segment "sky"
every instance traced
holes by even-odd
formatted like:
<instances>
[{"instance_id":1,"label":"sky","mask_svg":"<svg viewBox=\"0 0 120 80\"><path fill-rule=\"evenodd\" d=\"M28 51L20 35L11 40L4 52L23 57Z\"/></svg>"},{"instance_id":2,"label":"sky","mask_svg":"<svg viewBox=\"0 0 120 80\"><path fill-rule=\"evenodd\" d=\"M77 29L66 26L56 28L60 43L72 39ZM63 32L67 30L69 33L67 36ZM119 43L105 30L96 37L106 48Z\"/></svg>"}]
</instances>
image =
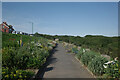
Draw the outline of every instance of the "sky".
<instances>
[{"instance_id":1,"label":"sky","mask_svg":"<svg viewBox=\"0 0 120 80\"><path fill-rule=\"evenodd\" d=\"M34 33L37 32L42 34L59 35L73 35L77 36L94 35L114 36L116 36L118 35L118 3L116 2L3 2L2 7L2 20L7 22L8 24L13 25L16 31L21 31L29 33L32 33L32 26L31 22L35 23L33 24Z\"/></svg>"}]
</instances>

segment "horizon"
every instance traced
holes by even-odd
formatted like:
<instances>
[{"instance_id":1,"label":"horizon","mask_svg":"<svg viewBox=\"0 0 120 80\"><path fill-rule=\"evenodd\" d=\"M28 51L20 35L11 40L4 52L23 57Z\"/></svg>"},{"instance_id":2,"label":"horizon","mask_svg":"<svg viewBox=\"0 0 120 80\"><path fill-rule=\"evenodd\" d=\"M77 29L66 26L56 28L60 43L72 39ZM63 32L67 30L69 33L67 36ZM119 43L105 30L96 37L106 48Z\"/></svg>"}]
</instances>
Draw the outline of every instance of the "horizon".
<instances>
[{"instance_id":1,"label":"horizon","mask_svg":"<svg viewBox=\"0 0 120 80\"><path fill-rule=\"evenodd\" d=\"M83 35L85 36L73 35L61 34L56 35L58 34L48 34L40 33L36 32L36 33L44 35L57 36L72 36L77 37L77 36L81 37L85 37L86 36L90 34ZM120 37L119 35L115 36L110 36L98 35L91 34L90 36L98 36L111 37ZM35 33L34 32L34 34L35 34Z\"/></svg>"},{"instance_id":2,"label":"horizon","mask_svg":"<svg viewBox=\"0 0 120 80\"><path fill-rule=\"evenodd\" d=\"M39 3L33 2L3 2L2 5L2 13L3 21L7 21L6 22L14 27L16 31L21 31L26 32L30 34L32 32L31 28L33 26L28 22L33 22L34 24L34 33L37 32L41 34L56 35L67 35L78 36L93 35L101 35L111 37L118 36L118 3L116 2L37 2Z\"/></svg>"}]
</instances>

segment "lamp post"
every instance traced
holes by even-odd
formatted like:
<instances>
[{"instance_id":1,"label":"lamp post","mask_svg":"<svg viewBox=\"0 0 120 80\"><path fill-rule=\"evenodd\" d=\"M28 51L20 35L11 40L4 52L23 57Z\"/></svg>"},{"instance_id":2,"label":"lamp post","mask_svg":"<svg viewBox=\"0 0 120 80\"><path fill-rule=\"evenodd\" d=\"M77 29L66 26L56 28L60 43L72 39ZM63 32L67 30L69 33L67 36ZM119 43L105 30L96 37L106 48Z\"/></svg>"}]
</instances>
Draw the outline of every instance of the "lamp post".
<instances>
[{"instance_id":1,"label":"lamp post","mask_svg":"<svg viewBox=\"0 0 120 80\"><path fill-rule=\"evenodd\" d=\"M32 23L32 35L33 33L33 22L30 22L28 23Z\"/></svg>"}]
</instances>

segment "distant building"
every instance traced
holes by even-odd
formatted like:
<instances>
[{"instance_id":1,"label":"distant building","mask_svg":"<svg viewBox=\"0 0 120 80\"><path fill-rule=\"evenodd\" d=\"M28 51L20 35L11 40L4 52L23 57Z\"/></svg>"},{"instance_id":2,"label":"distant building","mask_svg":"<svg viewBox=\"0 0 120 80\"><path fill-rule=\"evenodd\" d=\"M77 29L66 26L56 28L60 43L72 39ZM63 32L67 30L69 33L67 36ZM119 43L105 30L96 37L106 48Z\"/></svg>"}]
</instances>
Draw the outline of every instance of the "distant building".
<instances>
[{"instance_id":1,"label":"distant building","mask_svg":"<svg viewBox=\"0 0 120 80\"><path fill-rule=\"evenodd\" d=\"M12 33L14 30L12 25L8 25L6 22L2 22L4 23L0 24L0 30L3 32L8 33Z\"/></svg>"},{"instance_id":2,"label":"distant building","mask_svg":"<svg viewBox=\"0 0 120 80\"><path fill-rule=\"evenodd\" d=\"M8 25L6 22L2 22L4 23L0 24L0 31L7 33L17 34L28 35L30 34L20 31L16 31L14 30L12 25Z\"/></svg>"},{"instance_id":3,"label":"distant building","mask_svg":"<svg viewBox=\"0 0 120 80\"><path fill-rule=\"evenodd\" d=\"M9 27L9 33L12 33L14 30L12 25L7 26Z\"/></svg>"},{"instance_id":4,"label":"distant building","mask_svg":"<svg viewBox=\"0 0 120 80\"><path fill-rule=\"evenodd\" d=\"M10 33L9 32L9 28L6 22L2 22L4 23L0 24L0 28L2 32Z\"/></svg>"},{"instance_id":5,"label":"distant building","mask_svg":"<svg viewBox=\"0 0 120 80\"><path fill-rule=\"evenodd\" d=\"M24 35L28 35L30 34L20 31L13 31L12 34L20 34Z\"/></svg>"},{"instance_id":6,"label":"distant building","mask_svg":"<svg viewBox=\"0 0 120 80\"><path fill-rule=\"evenodd\" d=\"M16 31L13 31L12 34L16 34Z\"/></svg>"}]
</instances>

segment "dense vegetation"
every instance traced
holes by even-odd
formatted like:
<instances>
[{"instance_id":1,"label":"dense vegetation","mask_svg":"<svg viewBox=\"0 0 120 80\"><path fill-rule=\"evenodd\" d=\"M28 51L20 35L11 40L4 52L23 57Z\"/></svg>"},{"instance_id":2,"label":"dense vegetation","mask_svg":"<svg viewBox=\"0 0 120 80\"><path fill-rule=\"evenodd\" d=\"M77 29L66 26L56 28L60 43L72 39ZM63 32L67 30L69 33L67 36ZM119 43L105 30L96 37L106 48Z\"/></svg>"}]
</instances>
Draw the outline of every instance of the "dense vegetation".
<instances>
[{"instance_id":1,"label":"dense vegetation","mask_svg":"<svg viewBox=\"0 0 120 80\"><path fill-rule=\"evenodd\" d=\"M94 36L88 35L84 37L82 37L76 36L78 37L72 36L54 36L39 34L37 33L33 35L35 36L29 36L17 34L9 34L3 33L2 36L2 75L4 79L11 78L17 78L15 79L21 78L31 78L34 74L35 73L29 70L32 69L39 68L46 62L46 58L50 55L50 51L52 50L55 45L56 44L52 41L56 38L57 38L61 41L65 42L71 45L66 45L65 48L70 52L71 52L75 53L76 57L87 67L96 75L103 76L103 75L107 78L111 78L109 77L116 78L120 78L120 62L113 59L112 58L118 57L118 59L120 58L119 41L119 37L112 37L98 36ZM106 54L112 57L110 60L106 58L103 56L100 55L102 54ZM114 62L110 62L111 59ZM105 67L103 66L104 64L105 66ZM110 63L107 63L108 62Z\"/></svg>"},{"instance_id":2,"label":"dense vegetation","mask_svg":"<svg viewBox=\"0 0 120 80\"><path fill-rule=\"evenodd\" d=\"M18 79L25 78L31 78L34 74L34 72L29 69L35 69L35 68L39 69L46 61L46 58L50 55L50 51L52 50L55 45L55 43L54 43L50 40L40 37L29 36L25 35L15 34L11 34L3 33L2 36L2 73L3 79L14 78Z\"/></svg>"},{"instance_id":3,"label":"dense vegetation","mask_svg":"<svg viewBox=\"0 0 120 80\"><path fill-rule=\"evenodd\" d=\"M74 53L76 58L81 61L82 64L90 70L93 74L97 76L97 78L108 80L110 80L107 78L111 78L109 79L112 80L114 78L117 80L119 80L120 78L120 62L116 59L118 58L113 59L106 56L99 54L101 53L95 52L93 51L88 49L77 46L76 45L64 42L63 41L64 48L65 46L66 51L72 53L70 52Z\"/></svg>"},{"instance_id":4,"label":"dense vegetation","mask_svg":"<svg viewBox=\"0 0 120 80\"><path fill-rule=\"evenodd\" d=\"M86 35L85 37L75 36L65 36L67 35L63 36L59 36L57 35L53 36L40 34L36 33L35 36L42 36L46 38L50 39L54 40L53 39L57 38L61 41L65 41L65 42L74 44L78 46L80 46L84 48L90 48L88 49L92 50L96 52L100 52L102 54L106 54L112 57L112 58L119 57L120 57L120 45L119 47L120 43L119 45L120 41L120 37L111 37L101 36L97 35L99 36ZM120 58L119 59L120 61Z\"/></svg>"},{"instance_id":5,"label":"dense vegetation","mask_svg":"<svg viewBox=\"0 0 120 80\"><path fill-rule=\"evenodd\" d=\"M120 37L114 37L98 36L86 35L85 37L73 36L59 36L57 35L53 36L40 34L36 33L35 36L40 36L53 40L56 38L60 40L61 41L63 41L63 45L66 45L64 46L68 53L69 52L75 53L75 55L84 65L85 66L95 75L98 76L103 79L103 78L107 78L106 80L109 78L114 78L119 80L120 78L120 49L119 51L120 47L119 45L120 39ZM118 60L113 59L115 58L118 57Z\"/></svg>"}]
</instances>

